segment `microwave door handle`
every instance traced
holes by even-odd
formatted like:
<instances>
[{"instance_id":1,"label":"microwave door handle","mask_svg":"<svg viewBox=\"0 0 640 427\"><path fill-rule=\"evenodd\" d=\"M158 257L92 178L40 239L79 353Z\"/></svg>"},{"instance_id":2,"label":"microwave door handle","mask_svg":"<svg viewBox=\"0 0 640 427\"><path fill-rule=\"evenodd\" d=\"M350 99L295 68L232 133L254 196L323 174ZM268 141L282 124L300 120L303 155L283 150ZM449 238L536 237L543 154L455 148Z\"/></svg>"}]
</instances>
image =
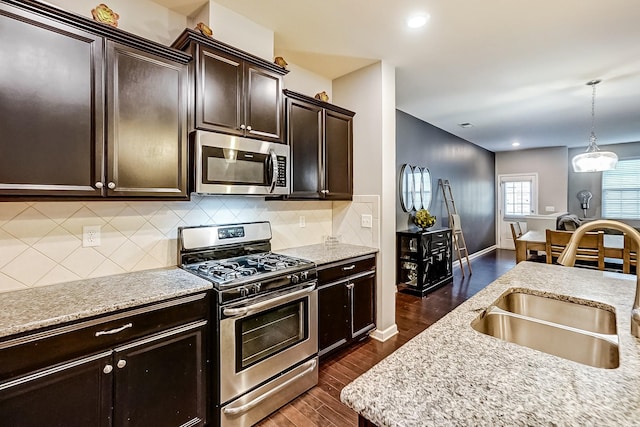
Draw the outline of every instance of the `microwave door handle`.
<instances>
[{"instance_id":1,"label":"microwave door handle","mask_svg":"<svg viewBox=\"0 0 640 427\"><path fill-rule=\"evenodd\" d=\"M274 150L270 148L269 153L271 164L271 172L272 176L270 188L269 193L273 193L274 190L277 182L278 174L278 165L277 156Z\"/></svg>"}]
</instances>

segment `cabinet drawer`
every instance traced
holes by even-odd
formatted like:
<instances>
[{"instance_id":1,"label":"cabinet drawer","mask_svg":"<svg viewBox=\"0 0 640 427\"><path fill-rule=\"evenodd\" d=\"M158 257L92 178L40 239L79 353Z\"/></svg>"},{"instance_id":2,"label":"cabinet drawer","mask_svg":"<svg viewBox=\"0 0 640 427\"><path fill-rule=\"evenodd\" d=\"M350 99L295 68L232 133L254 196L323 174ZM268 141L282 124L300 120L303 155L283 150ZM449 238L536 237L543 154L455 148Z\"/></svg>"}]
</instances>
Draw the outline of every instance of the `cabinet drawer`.
<instances>
[{"instance_id":1,"label":"cabinet drawer","mask_svg":"<svg viewBox=\"0 0 640 427\"><path fill-rule=\"evenodd\" d=\"M366 271L375 270L376 262L375 263L376 258L375 255L355 258L330 265L324 268L318 269L318 278L319 286L332 282Z\"/></svg>"},{"instance_id":2,"label":"cabinet drawer","mask_svg":"<svg viewBox=\"0 0 640 427\"><path fill-rule=\"evenodd\" d=\"M67 324L46 330L32 333L0 342L0 358L3 362L0 366L0 381L44 367L91 353L107 349L138 338L189 322L208 318L208 294L203 293L137 308L75 323Z\"/></svg>"},{"instance_id":3,"label":"cabinet drawer","mask_svg":"<svg viewBox=\"0 0 640 427\"><path fill-rule=\"evenodd\" d=\"M450 232L446 231L442 231L444 232L440 232L432 233L431 236L432 245L436 243L443 243L444 246L446 246L451 237Z\"/></svg>"}]
</instances>

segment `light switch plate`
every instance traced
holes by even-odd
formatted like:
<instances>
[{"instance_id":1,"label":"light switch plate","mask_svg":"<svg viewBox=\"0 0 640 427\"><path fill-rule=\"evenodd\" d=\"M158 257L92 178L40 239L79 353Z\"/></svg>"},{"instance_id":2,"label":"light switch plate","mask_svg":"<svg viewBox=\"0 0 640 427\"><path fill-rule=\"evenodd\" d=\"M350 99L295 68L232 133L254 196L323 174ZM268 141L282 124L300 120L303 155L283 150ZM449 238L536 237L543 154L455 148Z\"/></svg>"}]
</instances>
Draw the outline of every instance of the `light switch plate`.
<instances>
[{"instance_id":1,"label":"light switch plate","mask_svg":"<svg viewBox=\"0 0 640 427\"><path fill-rule=\"evenodd\" d=\"M300 217L299 215L299 227L301 228L305 228L306 226L306 220L305 216L301 215Z\"/></svg>"},{"instance_id":2,"label":"light switch plate","mask_svg":"<svg viewBox=\"0 0 640 427\"><path fill-rule=\"evenodd\" d=\"M372 228L372 215L367 214L363 214L362 216L361 214L361 227L364 228Z\"/></svg>"},{"instance_id":3,"label":"light switch plate","mask_svg":"<svg viewBox=\"0 0 640 427\"><path fill-rule=\"evenodd\" d=\"M93 226L83 226L83 238L82 247L95 247L101 245L101 226L97 225Z\"/></svg>"},{"instance_id":4,"label":"light switch plate","mask_svg":"<svg viewBox=\"0 0 640 427\"><path fill-rule=\"evenodd\" d=\"M545 211L548 212L553 212L555 211L555 207L553 206L545 206Z\"/></svg>"}]
</instances>

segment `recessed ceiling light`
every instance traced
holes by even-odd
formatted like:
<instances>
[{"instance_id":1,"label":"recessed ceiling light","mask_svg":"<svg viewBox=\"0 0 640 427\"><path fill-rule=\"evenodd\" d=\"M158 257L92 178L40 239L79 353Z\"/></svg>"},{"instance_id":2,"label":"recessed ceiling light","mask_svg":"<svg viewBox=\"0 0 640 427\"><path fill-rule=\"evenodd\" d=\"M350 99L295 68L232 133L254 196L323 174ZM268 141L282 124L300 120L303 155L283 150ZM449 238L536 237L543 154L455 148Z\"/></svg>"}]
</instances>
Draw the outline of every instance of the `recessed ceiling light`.
<instances>
[{"instance_id":1,"label":"recessed ceiling light","mask_svg":"<svg viewBox=\"0 0 640 427\"><path fill-rule=\"evenodd\" d=\"M420 15L416 15L411 17L407 19L407 26L410 28L418 28L423 26L426 24L430 17L431 16L427 14L424 14Z\"/></svg>"},{"instance_id":2,"label":"recessed ceiling light","mask_svg":"<svg viewBox=\"0 0 640 427\"><path fill-rule=\"evenodd\" d=\"M513 142L512 145L513 147L517 147L521 145L520 144L519 142Z\"/></svg>"},{"instance_id":3,"label":"recessed ceiling light","mask_svg":"<svg viewBox=\"0 0 640 427\"><path fill-rule=\"evenodd\" d=\"M473 127L473 124L468 122L463 122L465 123L459 123L458 125L463 128L469 128Z\"/></svg>"}]
</instances>

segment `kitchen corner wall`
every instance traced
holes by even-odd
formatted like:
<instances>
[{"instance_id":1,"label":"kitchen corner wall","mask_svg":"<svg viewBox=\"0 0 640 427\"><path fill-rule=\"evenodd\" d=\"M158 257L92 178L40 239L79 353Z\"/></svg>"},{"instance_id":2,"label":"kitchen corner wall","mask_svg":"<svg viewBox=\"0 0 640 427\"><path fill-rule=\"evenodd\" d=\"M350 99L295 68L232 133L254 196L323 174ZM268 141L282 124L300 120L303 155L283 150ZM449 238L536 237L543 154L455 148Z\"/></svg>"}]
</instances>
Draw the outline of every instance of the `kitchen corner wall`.
<instances>
[{"instance_id":1,"label":"kitchen corner wall","mask_svg":"<svg viewBox=\"0 0 640 427\"><path fill-rule=\"evenodd\" d=\"M266 201L260 198L219 196L203 197L194 195L190 202L111 202L107 201L83 202L0 202L0 292L47 285L62 282L177 265L177 229L181 226L219 223L217 224L257 221L270 221L273 235L272 246L274 250L289 247L320 243L322 236L332 234L332 203L323 201ZM99 225L101 229L101 245L96 247L82 247L82 226ZM348 239L363 240L354 233L343 233ZM305 217L305 229L299 226L301 216ZM346 219L349 215L339 214Z\"/></svg>"}]
</instances>

